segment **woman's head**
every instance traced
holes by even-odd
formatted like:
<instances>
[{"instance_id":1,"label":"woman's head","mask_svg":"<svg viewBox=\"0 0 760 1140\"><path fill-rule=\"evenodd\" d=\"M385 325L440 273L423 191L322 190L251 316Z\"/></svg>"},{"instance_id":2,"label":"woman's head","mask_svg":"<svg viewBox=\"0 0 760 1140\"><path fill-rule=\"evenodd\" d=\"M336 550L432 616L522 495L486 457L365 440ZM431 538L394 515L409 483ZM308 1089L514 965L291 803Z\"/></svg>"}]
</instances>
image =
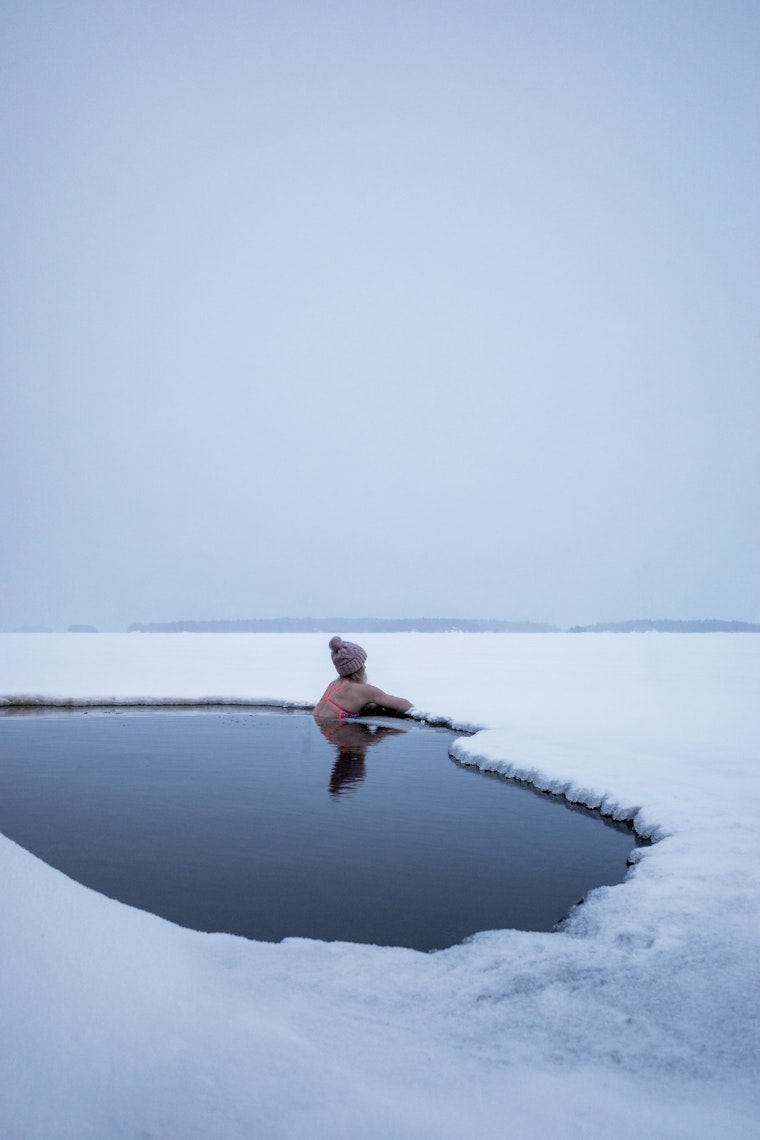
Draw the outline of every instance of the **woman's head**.
<instances>
[{"instance_id":1,"label":"woman's head","mask_svg":"<svg viewBox=\"0 0 760 1140\"><path fill-rule=\"evenodd\" d=\"M358 644L343 640L338 635L330 639L329 646L333 663L337 673L341 676L356 680L360 679L356 675L363 672L367 656L365 650Z\"/></svg>"}]
</instances>

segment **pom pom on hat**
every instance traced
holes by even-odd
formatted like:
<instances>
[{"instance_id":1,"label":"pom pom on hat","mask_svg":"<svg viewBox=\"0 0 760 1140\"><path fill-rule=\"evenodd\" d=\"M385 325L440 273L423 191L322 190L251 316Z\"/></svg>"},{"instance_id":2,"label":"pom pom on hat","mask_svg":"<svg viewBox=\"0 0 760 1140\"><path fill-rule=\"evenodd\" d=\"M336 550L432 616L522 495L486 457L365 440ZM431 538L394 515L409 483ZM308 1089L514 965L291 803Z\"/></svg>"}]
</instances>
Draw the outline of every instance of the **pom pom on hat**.
<instances>
[{"instance_id":1,"label":"pom pom on hat","mask_svg":"<svg viewBox=\"0 0 760 1140\"><path fill-rule=\"evenodd\" d=\"M365 650L358 644L343 640L338 636L334 636L329 643L333 663L337 672L341 676L346 676L360 670L365 664L367 657Z\"/></svg>"}]
</instances>

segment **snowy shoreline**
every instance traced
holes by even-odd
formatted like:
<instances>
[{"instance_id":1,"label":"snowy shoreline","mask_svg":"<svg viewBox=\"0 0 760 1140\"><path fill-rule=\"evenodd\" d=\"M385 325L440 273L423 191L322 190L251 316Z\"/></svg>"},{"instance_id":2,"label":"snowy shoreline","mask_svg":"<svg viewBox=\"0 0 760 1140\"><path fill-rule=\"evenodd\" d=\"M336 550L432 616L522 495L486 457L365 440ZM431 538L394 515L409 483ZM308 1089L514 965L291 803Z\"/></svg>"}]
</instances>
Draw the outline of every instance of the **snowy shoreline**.
<instances>
[{"instance_id":1,"label":"snowy shoreline","mask_svg":"<svg viewBox=\"0 0 760 1140\"><path fill-rule=\"evenodd\" d=\"M273 945L187 931L88 891L0 836L3 967L0 1124L16 1140L124 1136L420 1137L503 1136L506 1118L517 1135L590 1138L614 1130L622 1136L748 1137L756 1132L760 1110L755 1078L760 1051L760 874L756 867L760 789L760 641L724 635L611 635L362 634L373 679L415 701L415 716L476 733L455 743L457 760L500 772L620 819L632 819L637 833L660 840L640 853L624 884L595 891L553 935L495 930L437 954L297 939ZM0 635L0 732L3 707L189 707L202 704L309 708L329 675L324 634L106 635L86 639L73 635Z\"/></svg>"}]
</instances>

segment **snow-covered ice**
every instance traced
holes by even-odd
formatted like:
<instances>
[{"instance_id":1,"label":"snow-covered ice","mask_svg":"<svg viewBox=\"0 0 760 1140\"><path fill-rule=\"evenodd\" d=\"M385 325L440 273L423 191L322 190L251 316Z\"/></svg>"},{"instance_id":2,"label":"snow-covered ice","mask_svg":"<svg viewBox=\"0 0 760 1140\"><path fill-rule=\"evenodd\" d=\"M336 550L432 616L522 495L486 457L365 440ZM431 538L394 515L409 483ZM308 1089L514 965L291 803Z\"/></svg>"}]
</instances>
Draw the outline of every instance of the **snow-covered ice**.
<instances>
[{"instance_id":1,"label":"snow-covered ice","mask_svg":"<svg viewBox=\"0 0 760 1140\"><path fill-rule=\"evenodd\" d=\"M659 1138L756 1137L760 1131L760 962L760 872L757 859L760 798L760 638L755 635L393 635L356 635L369 652L370 679L415 701L416 714L481 730L456 745L461 759L511 774L634 822L639 832L656 837L622 885L595 890L559 933L485 932L466 944L435 953L294 939L275 945L189 931L91 892L0 836L0 1134L10 1140L105 1140L109 1138L396 1138L653 1136ZM316 700L330 674L325 635L81 635L0 636L0 692L6 700L251 700L306 704Z\"/></svg>"}]
</instances>

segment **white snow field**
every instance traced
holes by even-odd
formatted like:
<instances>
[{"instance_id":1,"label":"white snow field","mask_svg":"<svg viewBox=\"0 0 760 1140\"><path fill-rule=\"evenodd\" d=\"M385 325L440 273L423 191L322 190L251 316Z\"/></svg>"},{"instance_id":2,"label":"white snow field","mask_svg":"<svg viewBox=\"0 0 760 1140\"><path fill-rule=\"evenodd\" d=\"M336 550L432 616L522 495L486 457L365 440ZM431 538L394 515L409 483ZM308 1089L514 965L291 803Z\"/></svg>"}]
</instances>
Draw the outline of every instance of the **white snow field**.
<instances>
[{"instance_id":1,"label":"white snow field","mask_svg":"<svg viewBox=\"0 0 760 1140\"><path fill-rule=\"evenodd\" d=\"M561 1137L747 1138L760 1136L759 1028L760 864L758 839L760 748L760 637L753 635L451 635L354 635L368 649L370 679L415 701L415 713L483 729L458 743L459 755L626 818L659 841L644 852L623 885L595 890L560 933L492 931L438 953L294 939L276 945L194 932L105 898L66 878L0 836L0 1135L7 1140L107 1140L112 1137L222 1140ZM41 635L0 637L0 693L9 698L134 700L221 698L303 703L316 701L331 674L326 635Z\"/></svg>"}]
</instances>

